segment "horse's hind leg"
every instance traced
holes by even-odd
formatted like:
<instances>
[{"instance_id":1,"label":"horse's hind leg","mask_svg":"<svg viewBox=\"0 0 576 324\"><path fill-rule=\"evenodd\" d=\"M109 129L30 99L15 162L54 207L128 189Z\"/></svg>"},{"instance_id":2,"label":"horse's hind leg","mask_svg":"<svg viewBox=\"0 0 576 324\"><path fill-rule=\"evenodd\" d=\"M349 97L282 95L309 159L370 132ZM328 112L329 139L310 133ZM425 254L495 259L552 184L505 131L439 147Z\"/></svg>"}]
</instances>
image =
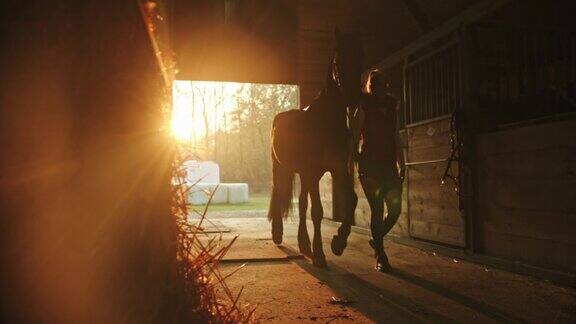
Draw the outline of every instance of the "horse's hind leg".
<instances>
[{"instance_id":1,"label":"horse's hind leg","mask_svg":"<svg viewBox=\"0 0 576 324\"><path fill-rule=\"evenodd\" d=\"M299 249L301 253L307 256L312 257L311 245L307 229L306 218L307 209L308 205L308 197L310 178L305 176L300 175L301 190L299 198L299 220L298 237L298 241Z\"/></svg>"},{"instance_id":2,"label":"horse's hind leg","mask_svg":"<svg viewBox=\"0 0 576 324\"><path fill-rule=\"evenodd\" d=\"M312 181L310 188L311 208L311 214L314 226L313 249L313 264L319 267L326 268L327 266L325 255L323 251L321 228L321 224L323 216L323 208L321 202L319 190L319 183L320 177L315 177Z\"/></svg>"}]
</instances>

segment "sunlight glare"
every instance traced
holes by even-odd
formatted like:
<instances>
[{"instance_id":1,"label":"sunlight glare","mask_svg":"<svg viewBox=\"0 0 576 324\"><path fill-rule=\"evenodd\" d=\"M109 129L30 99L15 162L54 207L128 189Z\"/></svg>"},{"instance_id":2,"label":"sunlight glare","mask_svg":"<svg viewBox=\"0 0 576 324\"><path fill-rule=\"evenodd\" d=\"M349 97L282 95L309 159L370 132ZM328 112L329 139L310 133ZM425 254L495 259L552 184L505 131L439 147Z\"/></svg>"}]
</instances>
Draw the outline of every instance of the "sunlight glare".
<instances>
[{"instance_id":1,"label":"sunlight glare","mask_svg":"<svg viewBox=\"0 0 576 324\"><path fill-rule=\"evenodd\" d=\"M174 137L180 141L186 141L191 139L193 132L192 100L192 96L188 95L192 92L192 86L190 82L175 81L173 87L173 107L171 121L171 130Z\"/></svg>"},{"instance_id":2,"label":"sunlight glare","mask_svg":"<svg viewBox=\"0 0 576 324\"><path fill-rule=\"evenodd\" d=\"M222 120L231 112L236 108L236 92L241 88L242 84L233 82L203 81L175 80L173 86L173 108L171 120L171 130L174 137L180 141L192 141L193 138L200 138L210 132L224 128L227 123Z\"/></svg>"}]
</instances>

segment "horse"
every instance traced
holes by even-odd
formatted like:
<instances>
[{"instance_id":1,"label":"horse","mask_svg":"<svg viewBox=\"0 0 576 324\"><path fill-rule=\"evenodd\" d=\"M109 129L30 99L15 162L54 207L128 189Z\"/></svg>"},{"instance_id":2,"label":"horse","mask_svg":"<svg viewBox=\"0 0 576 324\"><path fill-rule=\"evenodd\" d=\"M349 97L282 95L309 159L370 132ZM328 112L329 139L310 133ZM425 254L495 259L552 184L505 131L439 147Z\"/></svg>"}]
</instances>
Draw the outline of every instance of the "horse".
<instances>
[{"instance_id":1,"label":"horse","mask_svg":"<svg viewBox=\"0 0 576 324\"><path fill-rule=\"evenodd\" d=\"M349 34L340 32L336 27L335 32L336 48L328 66L325 87L308 107L281 112L274 117L271 134L273 172L272 191L268 215L272 225L272 237L275 244L281 244L283 233L283 219L287 217L292 206L293 184L295 174L299 175L301 188L298 203L299 218L298 237L299 251L312 259L314 265L323 268L327 267L326 259L323 250L321 234L321 224L323 213L319 189L319 181L325 172L330 172L334 180L333 186L342 193L344 209L344 219L332 241L332 252L338 256L343 253L353 220L357 201L352 178L349 171L351 140L348 124L348 109L356 107L361 97L361 79L363 52L359 36L355 33ZM308 194L311 202L311 215L314 226L313 244L311 249L306 224L306 214L308 206Z\"/></svg>"}]
</instances>

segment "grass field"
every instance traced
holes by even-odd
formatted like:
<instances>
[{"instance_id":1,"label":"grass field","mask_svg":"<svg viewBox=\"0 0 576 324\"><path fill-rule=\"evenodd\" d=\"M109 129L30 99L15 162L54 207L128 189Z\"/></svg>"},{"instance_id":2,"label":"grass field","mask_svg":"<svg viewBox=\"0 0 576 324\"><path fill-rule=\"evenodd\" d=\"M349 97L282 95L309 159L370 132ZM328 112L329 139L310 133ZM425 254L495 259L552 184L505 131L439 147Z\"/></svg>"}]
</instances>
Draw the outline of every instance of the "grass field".
<instances>
[{"instance_id":1,"label":"grass field","mask_svg":"<svg viewBox=\"0 0 576 324\"><path fill-rule=\"evenodd\" d=\"M254 194L250 194L249 201L245 203L237 204L211 204L208 209L210 211L244 211L251 210L249 211L260 210L268 210L270 196L268 194L258 193ZM194 205L193 207L197 210L203 210L206 205Z\"/></svg>"}]
</instances>

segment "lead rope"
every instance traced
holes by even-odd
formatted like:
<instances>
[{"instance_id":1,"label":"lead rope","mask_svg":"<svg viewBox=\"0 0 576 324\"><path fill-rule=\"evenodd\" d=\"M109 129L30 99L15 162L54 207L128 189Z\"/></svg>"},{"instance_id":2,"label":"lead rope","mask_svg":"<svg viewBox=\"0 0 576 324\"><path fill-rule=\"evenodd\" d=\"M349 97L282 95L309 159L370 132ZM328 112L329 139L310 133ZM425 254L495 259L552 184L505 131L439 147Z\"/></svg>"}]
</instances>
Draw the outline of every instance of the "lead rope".
<instances>
[{"instance_id":1,"label":"lead rope","mask_svg":"<svg viewBox=\"0 0 576 324\"><path fill-rule=\"evenodd\" d=\"M449 157L447 160L447 164L443 175L441 179L441 185L444 186L449 179L454 185L455 191L459 198L459 207L461 211L463 207L460 190L460 176L455 176L452 169L452 161L460 161L460 155L459 153L462 146L461 135L460 137L458 125L459 114L457 109L452 115L450 125L450 134L451 152ZM459 173L462 172L462 168L459 168Z\"/></svg>"}]
</instances>

